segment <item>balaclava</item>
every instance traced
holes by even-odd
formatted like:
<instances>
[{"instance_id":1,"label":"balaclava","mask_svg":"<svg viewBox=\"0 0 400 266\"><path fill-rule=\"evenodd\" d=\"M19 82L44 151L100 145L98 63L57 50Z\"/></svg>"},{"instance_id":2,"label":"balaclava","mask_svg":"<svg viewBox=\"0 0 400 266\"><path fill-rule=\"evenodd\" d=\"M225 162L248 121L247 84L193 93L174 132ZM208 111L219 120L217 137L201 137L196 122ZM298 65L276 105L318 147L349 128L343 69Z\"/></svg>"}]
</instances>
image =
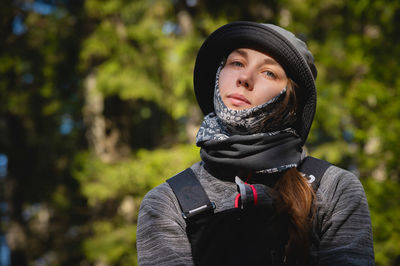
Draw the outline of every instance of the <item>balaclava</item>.
<instances>
[{"instance_id":1,"label":"balaclava","mask_svg":"<svg viewBox=\"0 0 400 266\"><path fill-rule=\"evenodd\" d=\"M225 173L229 172L233 175L240 175L251 172L258 173L271 173L280 172L297 166L301 159L300 138L294 129L290 128L296 118L295 114L290 112L290 108L280 108L284 103L286 96L286 87L273 98L262 104L251 108L242 110L233 110L228 108L222 100L219 91L219 76L222 65L217 70L215 87L214 100L215 111L205 116L204 120L198 132L196 139L196 144L201 147L201 157L208 167L218 171L222 169Z\"/></svg>"},{"instance_id":2,"label":"balaclava","mask_svg":"<svg viewBox=\"0 0 400 266\"><path fill-rule=\"evenodd\" d=\"M201 109L206 115L197 136L197 145L201 147L201 158L211 167L234 169L262 173L278 172L297 166L301 160L302 147L308 134L315 110L315 86L314 79L316 71L311 54L306 47L304 43L289 32L277 26L247 22L235 22L222 27L211 34L200 49L196 62L194 77L196 95ZM299 111L295 117L290 111L278 113L275 112L281 104L286 95L286 88L268 102L246 110L232 110L226 107L222 101L219 94L218 80L221 65L213 66L216 62L221 62L221 54L225 57L235 48L249 48L258 50L272 56L284 69L288 77L292 79L299 85L295 94L301 93L302 102L297 103ZM208 86L213 81L213 94L210 94L210 88L199 86ZM215 70L213 78L210 78L212 68ZM218 61L209 57L218 57Z\"/></svg>"},{"instance_id":3,"label":"balaclava","mask_svg":"<svg viewBox=\"0 0 400 266\"><path fill-rule=\"evenodd\" d=\"M297 84L296 88L297 108L297 119L294 124L293 127L299 135L301 139L301 146L303 146L307 138L313 120L316 107L316 93L315 80L317 73L312 54L308 49L305 43L290 32L278 26L270 24L263 24L252 22L242 22L240 21L227 24L214 31L204 42L199 51L196 60L194 72L194 88L197 100L204 115L214 112L214 92L217 70L220 65L222 58L226 58L234 49L241 48L251 48L267 54L272 57L282 66L285 71L287 76Z\"/></svg>"}]
</instances>

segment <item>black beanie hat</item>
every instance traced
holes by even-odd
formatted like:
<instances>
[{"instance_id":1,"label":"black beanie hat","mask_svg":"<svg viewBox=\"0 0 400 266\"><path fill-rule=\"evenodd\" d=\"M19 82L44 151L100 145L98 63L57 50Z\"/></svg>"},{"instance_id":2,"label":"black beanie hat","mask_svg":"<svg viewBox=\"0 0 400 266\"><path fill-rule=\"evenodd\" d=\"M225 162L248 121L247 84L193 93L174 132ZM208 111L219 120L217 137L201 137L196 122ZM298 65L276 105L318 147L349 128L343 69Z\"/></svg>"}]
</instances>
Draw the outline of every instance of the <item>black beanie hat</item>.
<instances>
[{"instance_id":1,"label":"black beanie hat","mask_svg":"<svg viewBox=\"0 0 400 266\"><path fill-rule=\"evenodd\" d=\"M227 57L233 50L240 48L251 48L265 53L272 57L282 66L285 71L287 76L297 84L296 95L300 102L298 102L297 115L297 120L294 127L302 139L302 145L305 143L314 117L316 106L316 92L315 79L317 75L317 70L315 66L313 57L306 44L290 32L276 25L240 21L227 24L214 31L204 42L199 51L196 60L194 71L194 88L196 97L199 105L204 115L214 111L213 98L216 71L223 57Z\"/></svg>"}]
</instances>

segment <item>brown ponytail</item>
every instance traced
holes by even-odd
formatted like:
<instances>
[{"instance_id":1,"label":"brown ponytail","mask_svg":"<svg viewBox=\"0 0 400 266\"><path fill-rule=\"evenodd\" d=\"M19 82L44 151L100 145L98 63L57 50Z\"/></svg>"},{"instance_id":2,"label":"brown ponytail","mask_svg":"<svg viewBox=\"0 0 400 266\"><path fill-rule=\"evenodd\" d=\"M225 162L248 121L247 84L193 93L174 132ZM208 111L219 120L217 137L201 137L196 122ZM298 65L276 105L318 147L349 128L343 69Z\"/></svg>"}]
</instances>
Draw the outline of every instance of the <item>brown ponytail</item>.
<instances>
[{"instance_id":1,"label":"brown ponytail","mask_svg":"<svg viewBox=\"0 0 400 266\"><path fill-rule=\"evenodd\" d=\"M313 201L315 194L312 188L307 181L295 167L288 170L279 178L274 187L279 194L281 199L277 206L278 213L288 221L288 232L289 238L286 250L286 261L288 265L306 265L309 259L309 248L311 244L311 238L312 220L314 216L315 210L313 206ZM277 113L283 113L285 109L295 115L298 104L303 100L296 93L297 84L293 80L288 79L287 89L288 91L287 96L281 108Z\"/></svg>"},{"instance_id":2,"label":"brown ponytail","mask_svg":"<svg viewBox=\"0 0 400 266\"><path fill-rule=\"evenodd\" d=\"M280 177L274 187L279 194L282 201L277 204L277 211L283 215L287 216L289 228L288 229L289 240L286 249L286 261L288 265L306 265L309 259L309 248L311 244L311 239L312 219L314 215L315 209L313 206L313 201L315 194L312 188L298 170L293 168L286 171L281 178Z\"/></svg>"}]
</instances>

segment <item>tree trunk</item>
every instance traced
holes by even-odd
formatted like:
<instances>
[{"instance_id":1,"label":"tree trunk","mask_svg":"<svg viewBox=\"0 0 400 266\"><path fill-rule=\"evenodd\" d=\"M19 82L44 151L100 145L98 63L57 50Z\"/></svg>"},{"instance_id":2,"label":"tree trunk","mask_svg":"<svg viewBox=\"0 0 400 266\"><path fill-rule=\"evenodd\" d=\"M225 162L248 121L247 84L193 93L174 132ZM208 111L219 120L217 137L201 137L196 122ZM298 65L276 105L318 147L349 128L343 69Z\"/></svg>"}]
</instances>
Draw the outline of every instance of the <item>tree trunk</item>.
<instances>
[{"instance_id":1,"label":"tree trunk","mask_svg":"<svg viewBox=\"0 0 400 266\"><path fill-rule=\"evenodd\" d=\"M120 135L118 128L112 128L109 135L106 134L106 119L103 114L104 108L104 97L97 87L97 80L96 73L93 69L87 77L84 84L84 93L85 101L83 113L84 118L84 122L86 126L86 137L88 141L89 147L94 152L97 157L106 162L114 161L119 158L119 155L116 148Z\"/></svg>"}]
</instances>

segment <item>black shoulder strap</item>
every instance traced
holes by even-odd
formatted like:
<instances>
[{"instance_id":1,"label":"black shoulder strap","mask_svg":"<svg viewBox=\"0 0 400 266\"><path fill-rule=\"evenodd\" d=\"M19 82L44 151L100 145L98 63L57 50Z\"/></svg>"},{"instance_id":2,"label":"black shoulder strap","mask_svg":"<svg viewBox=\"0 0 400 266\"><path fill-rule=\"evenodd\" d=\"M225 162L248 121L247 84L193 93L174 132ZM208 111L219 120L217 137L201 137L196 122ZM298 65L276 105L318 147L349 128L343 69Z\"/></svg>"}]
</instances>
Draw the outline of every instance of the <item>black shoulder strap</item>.
<instances>
[{"instance_id":1,"label":"black shoulder strap","mask_svg":"<svg viewBox=\"0 0 400 266\"><path fill-rule=\"evenodd\" d=\"M313 190L316 192L320 185L321 180L326 171L331 165L330 163L310 156L307 156L302 162L298 168L299 171L305 175L309 179L309 183L311 183ZM318 247L320 244L320 236L319 234L321 226L319 223L318 212L316 212L316 216L313 220L312 233L312 245ZM314 255L313 260L317 258Z\"/></svg>"},{"instance_id":2,"label":"black shoulder strap","mask_svg":"<svg viewBox=\"0 0 400 266\"><path fill-rule=\"evenodd\" d=\"M166 181L172 189L180 205L182 212L183 217L187 219L201 212L212 211L215 207L214 203L210 202L210 201L203 187L200 183L193 171L189 168L179 173Z\"/></svg>"},{"instance_id":3,"label":"black shoulder strap","mask_svg":"<svg viewBox=\"0 0 400 266\"><path fill-rule=\"evenodd\" d=\"M331 165L329 162L315 158L316 157L307 156L302 162L298 168L298 169L301 173L305 174L309 181L312 185L315 191L316 191L319 186L321 179L325 172Z\"/></svg>"}]
</instances>

